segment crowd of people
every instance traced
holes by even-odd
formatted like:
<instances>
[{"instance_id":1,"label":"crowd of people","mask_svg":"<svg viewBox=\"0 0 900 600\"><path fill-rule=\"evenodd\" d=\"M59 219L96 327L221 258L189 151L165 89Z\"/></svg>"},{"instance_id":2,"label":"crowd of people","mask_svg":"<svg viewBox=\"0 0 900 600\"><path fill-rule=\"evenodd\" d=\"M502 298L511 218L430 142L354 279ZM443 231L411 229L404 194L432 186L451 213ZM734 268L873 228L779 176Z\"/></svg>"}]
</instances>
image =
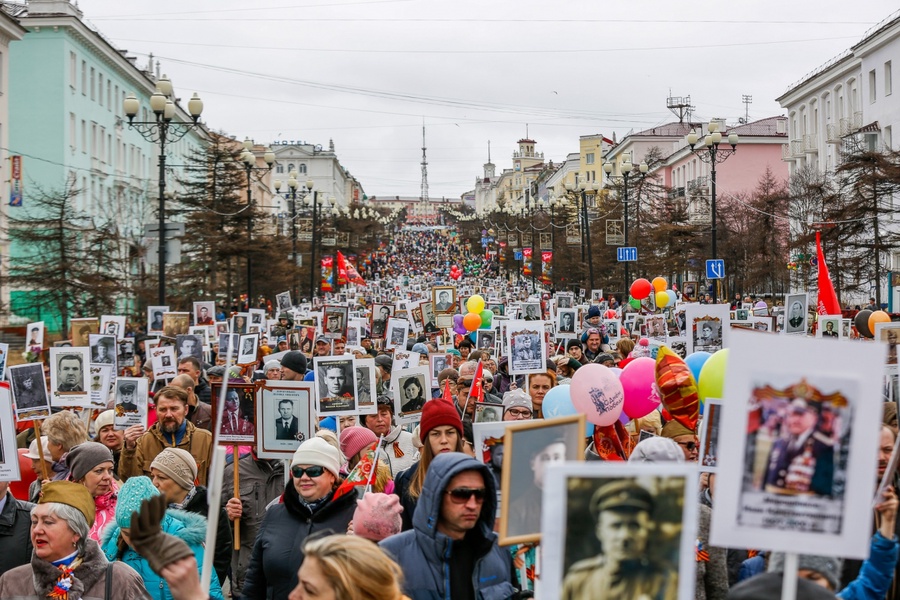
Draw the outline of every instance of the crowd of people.
<instances>
[{"instance_id":1,"label":"crowd of people","mask_svg":"<svg viewBox=\"0 0 900 600\"><path fill-rule=\"evenodd\" d=\"M315 335L309 348L290 349L290 336L310 314L322 313L318 304L271 316L271 327L262 334L257 363L238 367L217 351L215 341L203 361L183 356L172 379L153 381L153 369L141 362L144 340L137 342L135 367L122 370L149 379L150 413L147 425L115 426L115 404L86 418L83 411L57 409L41 423L41 437L23 427L18 440L35 478L25 497L17 498L0 482L0 598L142 598L198 600L202 598L291 599L513 599L533 597L540 590L539 543L500 544L501 525L524 530L541 524L514 521L540 507L541 477L507 507L501 506L503 459L475 445L476 408L494 407L483 420L520 423L545 419L545 400L554 388L570 384L577 371L590 363L620 369L650 351L640 333L610 331L603 323L611 310L621 319L624 308L606 300L585 303L579 323L566 320L550 335L540 371L524 376L511 373L509 349L500 341L477 349L470 335L413 330L401 350L417 352L424 367L435 354L443 357L431 390L417 389L415 407L396 402L395 355L367 326L351 346L344 335ZM374 358L375 388L364 391L376 406L370 413L318 418L305 433L288 404L278 407L276 438L298 444L289 461L260 457L256 447L231 444L221 473L211 471L216 437L211 385L285 381L318 383L314 357ZM618 483L600 487L589 501L602 554L570 565L561 584L562 598L678 598L677 566L670 573L652 553L653 535L661 535L653 499L643 487ZM896 492L888 485L875 507L870 559L864 562L800 555L798 598L900 599ZM708 541L716 497L716 473L706 473L693 493L699 498L694 597L703 600L779 597L784 556L763 549L715 548ZM447 232L400 231L384 252L360 271L398 285L376 298L371 290L345 298L347 307L372 324L371 303L427 300L432 280L445 277L453 264L465 263L464 245ZM690 464L699 460L698 430L660 408L624 424L587 431L585 460ZM537 319L545 321L555 297L485 277L477 286L507 310L536 306ZM897 436L897 414L886 406L879 447L879 476L885 473ZM565 446L555 439L533 457L536 475L565 459ZM223 428L244 409L237 400L224 404ZM204 557L213 553L209 589L201 587ZM221 504L211 507L210 483L222 478ZM214 547L205 547L210 515L217 521ZM417 419L403 418L398 412L418 412Z\"/></svg>"}]
</instances>

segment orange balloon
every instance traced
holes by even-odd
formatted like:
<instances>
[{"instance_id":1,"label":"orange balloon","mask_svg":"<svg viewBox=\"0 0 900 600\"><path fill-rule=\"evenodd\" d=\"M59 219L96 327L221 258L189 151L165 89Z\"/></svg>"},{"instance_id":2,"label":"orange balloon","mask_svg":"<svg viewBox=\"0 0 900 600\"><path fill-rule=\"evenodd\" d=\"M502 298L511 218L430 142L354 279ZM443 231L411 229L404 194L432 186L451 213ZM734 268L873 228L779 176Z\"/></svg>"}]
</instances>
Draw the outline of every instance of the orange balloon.
<instances>
[{"instance_id":1,"label":"orange balloon","mask_svg":"<svg viewBox=\"0 0 900 600\"><path fill-rule=\"evenodd\" d=\"M892 321L890 317L885 311L879 310L877 311L873 311L868 320L869 331L874 335L875 331L875 323L884 323Z\"/></svg>"},{"instance_id":2,"label":"orange balloon","mask_svg":"<svg viewBox=\"0 0 900 600\"><path fill-rule=\"evenodd\" d=\"M658 293L663 292L668 288L668 284L665 278L661 277L657 277L652 280L652 286L654 291Z\"/></svg>"},{"instance_id":3,"label":"orange balloon","mask_svg":"<svg viewBox=\"0 0 900 600\"><path fill-rule=\"evenodd\" d=\"M463 321L463 325L466 330L470 332L477 330L481 326L482 320L480 314L471 312L464 316Z\"/></svg>"}]
</instances>

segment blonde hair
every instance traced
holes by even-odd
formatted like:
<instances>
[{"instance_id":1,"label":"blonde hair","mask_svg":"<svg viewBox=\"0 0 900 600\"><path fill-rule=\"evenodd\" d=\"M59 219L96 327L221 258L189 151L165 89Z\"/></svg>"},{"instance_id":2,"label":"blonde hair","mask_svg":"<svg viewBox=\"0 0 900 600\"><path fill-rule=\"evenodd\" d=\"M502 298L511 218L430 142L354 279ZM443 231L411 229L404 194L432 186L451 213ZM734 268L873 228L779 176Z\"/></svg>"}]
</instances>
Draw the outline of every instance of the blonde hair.
<instances>
[{"instance_id":1,"label":"blonde hair","mask_svg":"<svg viewBox=\"0 0 900 600\"><path fill-rule=\"evenodd\" d=\"M627 358L628 356L633 350L635 346L635 342L629 338L621 338L616 345L616 351L620 356L623 359Z\"/></svg>"},{"instance_id":2,"label":"blonde hair","mask_svg":"<svg viewBox=\"0 0 900 600\"><path fill-rule=\"evenodd\" d=\"M377 544L361 537L342 535L331 535L323 537L310 537L303 546L303 552L306 559L312 557L317 561L324 577L333 586L335 597L344 600L399 600L403 598L401 590L402 570Z\"/></svg>"},{"instance_id":3,"label":"blonde hair","mask_svg":"<svg viewBox=\"0 0 900 600\"><path fill-rule=\"evenodd\" d=\"M70 411L64 410L52 415L43 421L41 425L41 433L47 436L48 441L61 446L64 453L67 452L73 447L89 440L86 425L80 418Z\"/></svg>"}]
</instances>

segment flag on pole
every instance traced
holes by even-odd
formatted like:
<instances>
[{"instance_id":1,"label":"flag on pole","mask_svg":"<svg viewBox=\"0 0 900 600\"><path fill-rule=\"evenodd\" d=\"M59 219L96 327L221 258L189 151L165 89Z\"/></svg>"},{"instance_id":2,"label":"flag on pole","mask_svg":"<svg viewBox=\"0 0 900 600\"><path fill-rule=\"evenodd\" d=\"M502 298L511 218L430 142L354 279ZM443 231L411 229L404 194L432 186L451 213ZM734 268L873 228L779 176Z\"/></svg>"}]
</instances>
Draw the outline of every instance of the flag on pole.
<instances>
[{"instance_id":1,"label":"flag on pole","mask_svg":"<svg viewBox=\"0 0 900 600\"><path fill-rule=\"evenodd\" d=\"M816 236L818 275L818 289L817 312L820 315L842 315L840 306L825 260L821 244L821 236L818 230Z\"/></svg>"},{"instance_id":2,"label":"flag on pole","mask_svg":"<svg viewBox=\"0 0 900 600\"><path fill-rule=\"evenodd\" d=\"M333 499L339 498L359 486L366 487L371 481L374 474L376 462L375 456L378 446L378 442L374 442L356 465L336 490L334 494Z\"/></svg>"},{"instance_id":3,"label":"flag on pole","mask_svg":"<svg viewBox=\"0 0 900 600\"><path fill-rule=\"evenodd\" d=\"M351 262L347 260L339 250L337 253L338 263L338 270L341 277L347 282L354 283L358 285L366 286L366 282L359 274Z\"/></svg>"}]
</instances>

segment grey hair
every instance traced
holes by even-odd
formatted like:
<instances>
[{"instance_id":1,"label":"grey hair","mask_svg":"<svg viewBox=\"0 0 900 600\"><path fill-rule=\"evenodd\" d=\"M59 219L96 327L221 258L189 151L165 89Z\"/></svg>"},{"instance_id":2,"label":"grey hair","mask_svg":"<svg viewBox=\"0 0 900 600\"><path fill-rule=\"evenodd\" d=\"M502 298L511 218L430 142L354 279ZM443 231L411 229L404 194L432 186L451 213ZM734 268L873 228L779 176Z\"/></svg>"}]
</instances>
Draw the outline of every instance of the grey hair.
<instances>
[{"instance_id":1,"label":"grey hair","mask_svg":"<svg viewBox=\"0 0 900 600\"><path fill-rule=\"evenodd\" d=\"M86 542L89 538L89 534L90 528L83 513L77 509L69 505L55 502L48 502L41 504L47 507L50 513L66 522L72 532L78 535L79 539L76 543L76 548L79 555L84 555L86 548ZM32 510L33 513L38 504Z\"/></svg>"}]
</instances>

